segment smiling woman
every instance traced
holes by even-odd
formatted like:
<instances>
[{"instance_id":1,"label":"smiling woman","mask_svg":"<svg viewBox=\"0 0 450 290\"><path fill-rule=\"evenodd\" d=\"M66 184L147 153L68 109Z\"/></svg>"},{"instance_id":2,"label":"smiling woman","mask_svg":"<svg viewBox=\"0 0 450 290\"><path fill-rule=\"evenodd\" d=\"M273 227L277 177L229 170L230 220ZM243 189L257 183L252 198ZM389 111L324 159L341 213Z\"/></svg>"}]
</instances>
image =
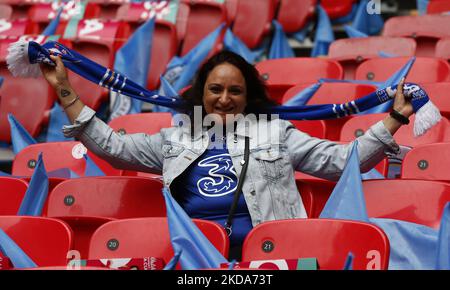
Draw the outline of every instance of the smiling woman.
<instances>
[{"instance_id":1,"label":"smiling woman","mask_svg":"<svg viewBox=\"0 0 450 290\"><path fill-rule=\"evenodd\" d=\"M62 128L66 137L76 137L91 151L119 169L141 171L162 174L165 185L190 217L210 220L226 226L231 240L230 258L240 259L240 248L248 232L255 226L266 221L296 218L306 218L307 214L296 185L294 174L295 170L326 179L337 180L343 172L352 144L340 144L312 137L298 130L288 121L258 114L267 111L276 104L268 98L264 82L255 67L233 52L220 52L211 58L201 67L191 87L181 96L188 102L184 110L190 118L191 131L180 125L164 129L156 134L119 134L95 116L95 112L80 101L70 84L64 65L59 57L51 57L57 67L41 66L44 76L54 88L72 124ZM411 104L403 95L403 81L398 86L393 108L401 115L388 116L374 125L363 135L357 138L360 166L363 172L370 170L384 158L387 152L399 152L399 147L391 136L413 112ZM220 117L216 120L226 126L212 126L231 130L223 135L201 124L212 115ZM230 116L234 126L228 126ZM232 216L232 228L227 226ZM246 118L235 118L238 114Z\"/></svg>"}]
</instances>

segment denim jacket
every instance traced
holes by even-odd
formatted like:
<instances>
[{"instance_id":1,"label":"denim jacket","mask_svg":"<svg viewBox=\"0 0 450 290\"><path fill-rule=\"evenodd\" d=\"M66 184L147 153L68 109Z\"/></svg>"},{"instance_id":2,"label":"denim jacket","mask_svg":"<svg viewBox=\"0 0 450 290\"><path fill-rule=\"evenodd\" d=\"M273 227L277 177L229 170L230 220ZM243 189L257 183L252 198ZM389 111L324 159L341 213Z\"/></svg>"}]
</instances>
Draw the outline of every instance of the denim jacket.
<instances>
[{"instance_id":1,"label":"denim jacket","mask_svg":"<svg viewBox=\"0 0 450 290\"><path fill-rule=\"evenodd\" d=\"M300 171L314 176L331 180L338 180L344 168L352 144L339 144L327 140L315 138L298 130L288 121L277 119L265 122L272 130L260 130L262 121L247 122L246 126L238 124L236 131L227 135L227 147L238 177L241 171L244 152L244 136L250 136L250 155L247 174L243 186L243 193L254 226L262 222L279 219L302 218L307 217L294 177L294 170ZM143 133L123 135L117 133L105 123L94 116L95 111L85 106L73 125L64 126L63 131L66 137L76 137L90 150L107 161L116 168L162 174L164 184L170 188L171 183L193 163L207 149L210 139L206 131L198 130L192 134L182 127L174 127L163 129L158 134L148 135ZM363 135L357 138L361 170L367 172L382 160L387 152L398 153L399 147L381 121L374 125Z\"/></svg>"}]
</instances>

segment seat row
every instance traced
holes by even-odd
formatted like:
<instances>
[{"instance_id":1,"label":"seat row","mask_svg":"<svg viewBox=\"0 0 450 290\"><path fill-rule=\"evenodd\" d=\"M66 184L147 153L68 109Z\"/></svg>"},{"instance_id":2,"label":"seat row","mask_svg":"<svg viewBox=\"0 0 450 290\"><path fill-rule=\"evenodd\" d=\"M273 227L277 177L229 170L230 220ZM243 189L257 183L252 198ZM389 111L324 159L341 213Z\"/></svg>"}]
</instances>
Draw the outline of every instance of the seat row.
<instances>
[{"instance_id":1,"label":"seat row","mask_svg":"<svg viewBox=\"0 0 450 290\"><path fill-rule=\"evenodd\" d=\"M242 260L247 261L308 258L313 257L317 259L320 269L343 269L348 252L352 252L354 256L353 269L387 269L389 258L389 241L385 233L378 227L370 224L353 221L324 219L270 221L257 226L248 235L244 243L242 254ZM170 241L167 219L162 217L118 220L107 222L97 229L93 234L89 244L89 254L84 259L144 258L149 257L162 258L167 265L174 253ZM52 218L13 216L0 216L0 226L15 243L37 264L38 268L33 269L64 269L69 259L73 258L73 235L69 226L62 221ZM196 225L222 255L228 258L229 240L224 229L216 223L203 220L193 220ZM368 263L367 256L370 251L377 251L378 264L374 267ZM269 241L273 247L270 251L264 249Z\"/></svg>"}]
</instances>

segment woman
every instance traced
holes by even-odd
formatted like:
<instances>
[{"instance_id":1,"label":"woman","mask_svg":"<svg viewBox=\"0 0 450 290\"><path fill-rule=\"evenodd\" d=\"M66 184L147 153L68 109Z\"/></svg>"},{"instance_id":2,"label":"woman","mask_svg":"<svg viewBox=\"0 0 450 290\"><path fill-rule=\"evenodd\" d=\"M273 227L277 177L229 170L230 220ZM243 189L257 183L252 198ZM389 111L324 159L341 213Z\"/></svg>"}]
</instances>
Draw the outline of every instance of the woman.
<instances>
[{"instance_id":1,"label":"woman","mask_svg":"<svg viewBox=\"0 0 450 290\"><path fill-rule=\"evenodd\" d=\"M307 217L303 204L294 179L294 170L336 181L342 172L351 146L311 137L295 128L290 122L278 119L264 119L259 115L244 122L233 122L234 126L223 135L199 125L204 119L195 119L194 106L200 106L202 114L215 121L208 124L220 129L231 128L229 119L242 114L246 116L269 110L273 104L268 98L264 84L255 68L238 55L230 52L220 52L207 61L201 68L191 88L182 95L187 101L186 112L193 120L193 130L186 130L186 126L162 129L160 133L149 136L144 134L119 135L103 122L94 116L95 112L82 103L70 85L64 66L59 57L52 57L57 67L41 66L44 76L56 91L72 125L63 127L66 137L76 137L89 149L117 168L158 173L162 173L164 181L180 204L191 217L212 220L224 225L228 217L240 174L244 164L245 140L249 140L249 151L248 170L245 175L236 210L232 218L231 247L240 246L249 230L257 224L270 220ZM388 116L368 129L365 135L358 137L358 148L362 171L368 171L385 157L385 152L398 152L399 148L392 136L402 124L395 118ZM412 105L404 97L402 91L403 80L399 85L393 108L407 118L413 113ZM270 125L270 130L261 130L261 124Z\"/></svg>"}]
</instances>

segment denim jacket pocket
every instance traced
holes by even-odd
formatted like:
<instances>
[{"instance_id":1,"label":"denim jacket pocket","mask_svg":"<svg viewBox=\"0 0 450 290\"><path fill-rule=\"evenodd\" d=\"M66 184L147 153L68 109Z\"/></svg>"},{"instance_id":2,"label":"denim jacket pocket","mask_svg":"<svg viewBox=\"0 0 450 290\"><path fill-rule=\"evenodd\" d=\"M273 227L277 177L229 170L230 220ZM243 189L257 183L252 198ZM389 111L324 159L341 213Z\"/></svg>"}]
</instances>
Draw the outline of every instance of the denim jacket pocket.
<instances>
[{"instance_id":1,"label":"denim jacket pocket","mask_svg":"<svg viewBox=\"0 0 450 290\"><path fill-rule=\"evenodd\" d=\"M277 148L271 148L267 149L261 150L254 152L255 159L259 162L259 166L261 170L262 175L268 178L273 179L278 179L283 175L283 171L284 161L282 152Z\"/></svg>"}]
</instances>

